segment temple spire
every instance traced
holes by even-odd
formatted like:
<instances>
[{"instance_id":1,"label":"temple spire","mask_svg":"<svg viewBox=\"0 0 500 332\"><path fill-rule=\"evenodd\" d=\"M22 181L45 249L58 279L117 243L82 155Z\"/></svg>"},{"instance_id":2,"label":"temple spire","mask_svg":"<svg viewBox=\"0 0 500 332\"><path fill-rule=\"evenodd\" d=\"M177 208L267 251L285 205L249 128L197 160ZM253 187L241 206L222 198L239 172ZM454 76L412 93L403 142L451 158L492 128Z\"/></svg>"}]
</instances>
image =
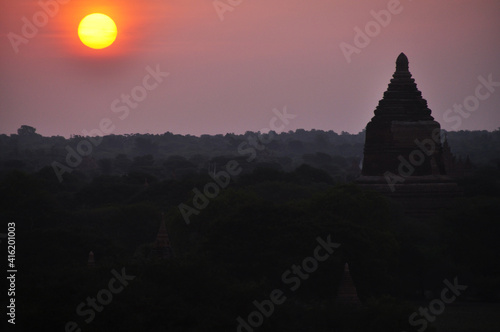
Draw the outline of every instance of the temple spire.
<instances>
[{"instance_id":1,"label":"temple spire","mask_svg":"<svg viewBox=\"0 0 500 332\"><path fill-rule=\"evenodd\" d=\"M396 72L409 72L409 62L407 57L404 53L400 53L396 61Z\"/></svg>"}]
</instances>

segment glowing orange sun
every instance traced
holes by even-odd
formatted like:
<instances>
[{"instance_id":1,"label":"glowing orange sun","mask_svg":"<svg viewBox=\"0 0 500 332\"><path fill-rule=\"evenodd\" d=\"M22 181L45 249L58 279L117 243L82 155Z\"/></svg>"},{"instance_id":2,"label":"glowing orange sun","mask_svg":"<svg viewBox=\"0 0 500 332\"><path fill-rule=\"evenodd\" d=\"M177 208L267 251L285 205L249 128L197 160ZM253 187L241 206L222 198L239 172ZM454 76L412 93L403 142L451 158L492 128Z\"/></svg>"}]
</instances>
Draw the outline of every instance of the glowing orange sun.
<instances>
[{"instance_id":1,"label":"glowing orange sun","mask_svg":"<svg viewBox=\"0 0 500 332\"><path fill-rule=\"evenodd\" d=\"M117 36L117 28L115 22L107 15L99 13L94 13L84 17L81 21L78 28L78 35L83 44L94 49L102 49L112 45Z\"/></svg>"}]
</instances>

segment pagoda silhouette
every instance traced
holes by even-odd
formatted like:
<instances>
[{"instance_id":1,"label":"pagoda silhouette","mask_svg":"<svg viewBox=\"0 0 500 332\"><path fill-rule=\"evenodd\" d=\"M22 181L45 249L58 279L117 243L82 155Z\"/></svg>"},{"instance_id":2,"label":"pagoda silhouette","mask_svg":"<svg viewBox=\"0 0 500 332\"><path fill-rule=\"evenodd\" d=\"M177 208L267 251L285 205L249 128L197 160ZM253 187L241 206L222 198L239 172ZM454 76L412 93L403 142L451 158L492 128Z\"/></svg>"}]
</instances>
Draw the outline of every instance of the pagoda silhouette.
<instances>
[{"instance_id":1,"label":"pagoda silhouette","mask_svg":"<svg viewBox=\"0 0 500 332\"><path fill-rule=\"evenodd\" d=\"M392 198L402 206L405 213L416 216L426 216L434 214L440 209L449 206L453 198L461 195L461 190L446 169L443 153L443 147L440 124L431 116L431 111L416 84L409 70L409 61L405 54L401 52L396 61L396 69L386 91L374 112L374 116L367 125L361 175L356 182L363 188L380 192ZM449 147L446 141L445 152L449 152Z\"/></svg>"},{"instance_id":2,"label":"pagoda silhouette","mask_svg":"<svg viewBox=\"0 0 500 332\"><path fill-rule=\"evenodd\" d=\"M91 268L95 267L95 262L94 255L93 251L90 251L89 254L87 264L89 268Z\"/></svg>"},{"instance_id":3,"label":"pagoda silhouette","mask_svg":"<svg viewBox=\"0 0 500 332\"><path fill-rule=\"evenodd\" d=\"M337 294L336 303L346 306L359 306L361 303L358 296L356 288L351 276L349 267L347 261L344 266L344 270L339 286Z\"/></svg>"},{"instance_id":4,"label":"pagoda silhouette","mask_svg":"<svg viewBox=\"0 0 500 332\"><path fill-rule=\"evenodd\" d=\"M158 233L154 244L150 253L150 258L156 259L169 260L172 258L172 249L166 226L164 213L162 213L162 218L160 224Z\"/></svg>"}]
</instances>

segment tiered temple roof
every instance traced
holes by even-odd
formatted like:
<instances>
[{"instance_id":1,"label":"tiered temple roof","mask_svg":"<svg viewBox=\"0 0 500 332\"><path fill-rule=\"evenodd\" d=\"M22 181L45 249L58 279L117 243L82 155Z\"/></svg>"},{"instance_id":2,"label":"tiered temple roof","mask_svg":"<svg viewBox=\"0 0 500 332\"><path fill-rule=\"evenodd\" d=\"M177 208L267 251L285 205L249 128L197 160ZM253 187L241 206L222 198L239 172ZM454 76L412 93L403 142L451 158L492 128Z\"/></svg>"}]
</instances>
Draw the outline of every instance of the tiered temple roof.
<instances>
[{"instance_id":1,"label":"tiered temple roof","mask_svg":"<svg viewBox=\"0 0 500 332\"><path fill-rule=\"evenodd\" d=\"M409 62L407 56L401 52L396 61L396 70L390 82L382 100L380 100L375 112L375 116L371 121L431 121L435 119L431 116L431 111L427 106L427 101L422 98L422 94L418 89L416 84L409 70Z\"/></svg>"},{"instance_id":2,"label":"tiered temple roof","mask_svg":"<svg viewBox=\"0 0 500 332\"><path fill-rule=\"evenodd\" d=\"M413 175L421 176L445 173L441 158L441 144L440 139L434 140L435 136L439 136L440 124L434 120L429 109L410 72L408 58L402 52L398 57L396 63L396 70L384 95L375 110L375 115L367 125L362 174L366 176L382 176L388 172L398 174L402 156L407 159L412 152L419 149L416 141L422 142L423 140L430 139L434 141L434 148L431 155L426 158L422 165L418 165Z\"/></svg>"}]
</instances>

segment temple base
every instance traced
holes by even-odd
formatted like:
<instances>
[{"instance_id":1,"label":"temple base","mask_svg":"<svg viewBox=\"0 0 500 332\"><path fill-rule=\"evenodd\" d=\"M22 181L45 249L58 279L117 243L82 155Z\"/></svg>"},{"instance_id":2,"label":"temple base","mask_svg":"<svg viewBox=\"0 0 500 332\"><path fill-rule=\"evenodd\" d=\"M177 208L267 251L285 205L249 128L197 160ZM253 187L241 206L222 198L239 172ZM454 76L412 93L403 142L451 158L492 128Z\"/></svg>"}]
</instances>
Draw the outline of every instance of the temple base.
<instances>
[{"instance_id":1,"label":"temple base","mask_svg":"<svg viewBox=\"0 0 500 332\"><path fill-rule=\"evenodd\" d=\"M382 176L362 176L356 180L357 185L366 190L378 192L388 197L402 208L405 214L413 217L426 218L438 214L440 210L451 207L456 198L461 197L463 193L462 189L449 177L437 175L429 176L411 176L404 178L404 182L390 184L386 178Z\"/></svg>"}]
</instances>

